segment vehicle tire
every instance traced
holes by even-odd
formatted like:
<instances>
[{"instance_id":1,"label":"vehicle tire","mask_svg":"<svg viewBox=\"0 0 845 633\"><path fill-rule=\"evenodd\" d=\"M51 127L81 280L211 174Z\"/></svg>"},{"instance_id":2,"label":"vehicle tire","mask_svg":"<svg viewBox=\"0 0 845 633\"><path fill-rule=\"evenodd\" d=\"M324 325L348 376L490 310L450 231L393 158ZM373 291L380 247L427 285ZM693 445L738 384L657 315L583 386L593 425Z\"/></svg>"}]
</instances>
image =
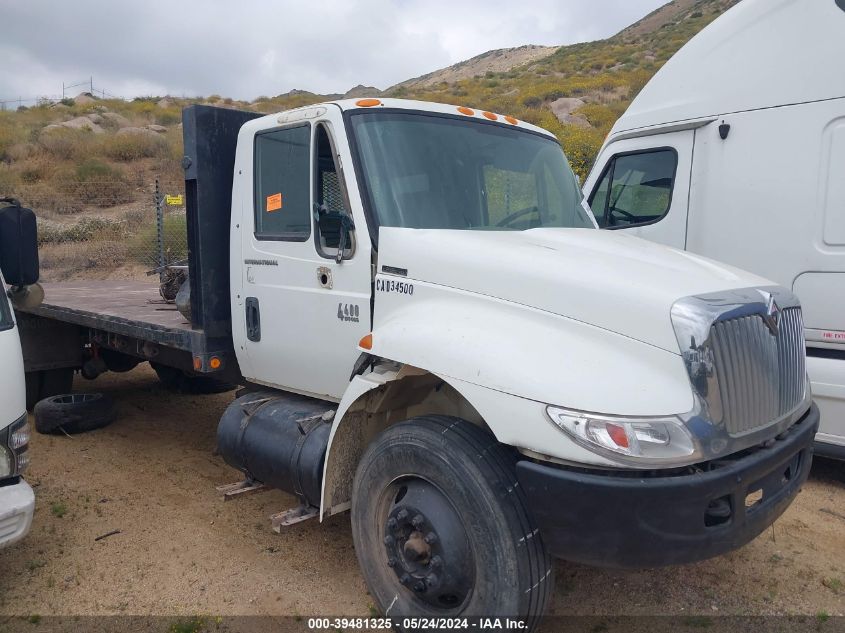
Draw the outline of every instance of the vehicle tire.
<instances>
[{"instance_id":1,"label":"vehicle tire","mask_svg":"<svg viewBox=\"0 0 845 633\"><path fill-rule=\"evenodd\" d=\"M116 417L115 403L108 397L100 393L78 393L52 396L38 402L34 407L35 424L36 430L43 434L62 432L70 434L80 433L104 427L112 423Z\"/></svg>"},{"instance_id":2,"label":"vehicle tire","mask_svg":"<svg viewBox=\"0 0 845 633\"><path fill-rule=\"evenodd\" d=\"M487 431L463 420L445 416L421 416L390 426L373 441L360 461L353 484L351 520L357 558L370 592L382 614L396 618L407 616L425 617L490 616L523 618L531 631L546 608L553 584L552 563L528 511L526 499L515 478L516 451L501 444Z\"/></svg>"},{"instance_id":3,"label":"vehicle tire","mask_svg":"<svg viewBox=\"0 0 845 633\"><path fill-rule=\"evenodd\" d=\"M26 372L25 376L26 392L26 406L28 411L32 411L38 401L51 396L68 393L72 390L74 371L72 367L55 369Z\"/></svg>"},{"instance_id":4,"label":"vehicle tire","mask_svg":"<svg viewBox=\"0 0 845 633\"><path fill-rule=\"evenodd\" d=\"M173 391L196 394L210 394L226 392L235 389L236 385L221 380L212 376L189 374L179 369L157 363L150 363L164 386Z\"/></svg>"}]
</instances>

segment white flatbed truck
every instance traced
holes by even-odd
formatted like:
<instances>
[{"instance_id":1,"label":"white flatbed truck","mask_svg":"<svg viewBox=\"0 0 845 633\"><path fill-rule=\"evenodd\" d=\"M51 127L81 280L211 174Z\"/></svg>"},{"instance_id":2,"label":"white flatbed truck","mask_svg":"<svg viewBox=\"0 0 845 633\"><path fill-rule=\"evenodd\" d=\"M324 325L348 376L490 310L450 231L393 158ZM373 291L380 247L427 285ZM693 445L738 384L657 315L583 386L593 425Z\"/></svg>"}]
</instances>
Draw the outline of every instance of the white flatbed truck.
<instances>
[{"instance_id":1,"label":"white flatbed truck","mask_svg":"<svg viewBox=\"0 0 845 633\"><path fill-rule=\"evenodd\" d=\"M24 355L30 372L79 368L95 355L120 370L147 359L197 377L218 377L250 387L225 411L218 428L219 453L247 479L294 493L302 503L294 518L326 517L350 509L356 554L377 608L388 617L516 615L533 626L547 605L553 581L551 556L596 565L630 567L683 563L721 554L752 540L785 510L808 475L818 417L806 379L801 309L792 293L760 277L697 256L624 235L597 230L559 144L549 132L504 115L448 105L389 99L361 99L320 104L266 116L195 105L184 112L190 303L189 320L174 311L154 313L140 286L47 285L44 304L21 313ZM413 621L396 620L398 628L414 628Z\"/></svg>"}]
</instances>

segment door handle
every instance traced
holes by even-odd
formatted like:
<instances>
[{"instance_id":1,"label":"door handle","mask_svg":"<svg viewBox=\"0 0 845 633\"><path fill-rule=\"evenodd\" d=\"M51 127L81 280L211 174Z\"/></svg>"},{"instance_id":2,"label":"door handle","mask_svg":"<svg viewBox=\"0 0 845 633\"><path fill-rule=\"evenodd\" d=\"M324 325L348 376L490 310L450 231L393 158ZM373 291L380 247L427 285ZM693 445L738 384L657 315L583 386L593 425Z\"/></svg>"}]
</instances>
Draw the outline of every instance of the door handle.
<instances>
[{"instance_id":1,"label":"door handle","mask_svg":"<svg viewBox=\"0 0 845 633\"><path fill-rule=\"evenodd\" d=\"M255 297L247 297L245 301L245 310L246 332L248 340L255 342L259 342L261 338L259 300Z\"/></svg>"}]
</instances>

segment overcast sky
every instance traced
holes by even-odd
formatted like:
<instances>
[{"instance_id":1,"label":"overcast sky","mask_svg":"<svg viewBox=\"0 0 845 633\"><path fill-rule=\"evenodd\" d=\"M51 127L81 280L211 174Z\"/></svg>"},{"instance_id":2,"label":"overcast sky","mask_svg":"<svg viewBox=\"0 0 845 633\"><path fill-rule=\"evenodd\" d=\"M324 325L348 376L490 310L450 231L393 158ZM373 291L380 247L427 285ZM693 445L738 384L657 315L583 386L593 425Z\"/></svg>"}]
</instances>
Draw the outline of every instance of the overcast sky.
<instances>
[{"instance_id":1,"label":"overcast sky","mask_svg":"<svg viewBox=\"0 0 845 633\"><path fill-rule=\"evenodd\" d=\"M95 87L123 97L170 94L191 96L217 94L242 99L277 95L295 88L324 93L345 91L358 83L383 88L493 49L530 44L560 45L608 37L663 4L666 0L199 0L133 0L75 0L71 3L35 0L0 0L0 99L61 95L62 83L76 83L93 75ZM75 95L84 88L72 88L68 94Z\"/></svg>"}]
</instances>

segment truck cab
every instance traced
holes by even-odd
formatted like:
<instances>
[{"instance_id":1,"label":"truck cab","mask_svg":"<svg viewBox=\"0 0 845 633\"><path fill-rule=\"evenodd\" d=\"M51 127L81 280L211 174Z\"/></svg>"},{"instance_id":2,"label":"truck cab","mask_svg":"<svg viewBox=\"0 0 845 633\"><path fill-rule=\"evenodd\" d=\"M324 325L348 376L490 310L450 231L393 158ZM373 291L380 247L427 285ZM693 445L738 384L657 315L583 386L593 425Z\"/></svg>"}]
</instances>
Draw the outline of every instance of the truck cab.
<instances>
[{"instance_id":1,"label":"truck cab","mask_svg":"<svg viewBox=\"0 0 845 633\"><path fill-rule=\"evenodd\" d=\"M763 275L792 290L802 301L809 370L814 396L821 409L821 426L817 439L817 453L845 459L845 227L845 75L822 71L830 60L845 56L845 9L842 2L802 0L791 1L743 0L694 37L653 77L610 131L583 189L599 226L612 232L629 234L711 258ZM781 38L785 32L791 33L788 47Z\"/></svg>"}]
</instances>

